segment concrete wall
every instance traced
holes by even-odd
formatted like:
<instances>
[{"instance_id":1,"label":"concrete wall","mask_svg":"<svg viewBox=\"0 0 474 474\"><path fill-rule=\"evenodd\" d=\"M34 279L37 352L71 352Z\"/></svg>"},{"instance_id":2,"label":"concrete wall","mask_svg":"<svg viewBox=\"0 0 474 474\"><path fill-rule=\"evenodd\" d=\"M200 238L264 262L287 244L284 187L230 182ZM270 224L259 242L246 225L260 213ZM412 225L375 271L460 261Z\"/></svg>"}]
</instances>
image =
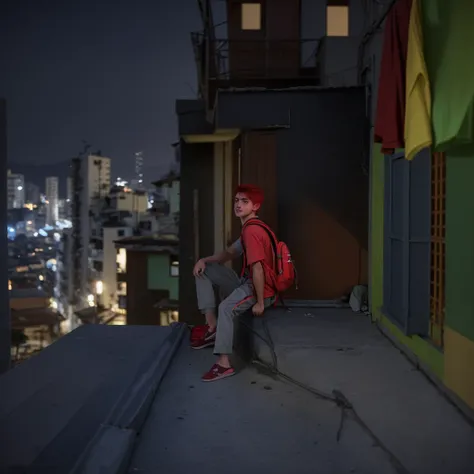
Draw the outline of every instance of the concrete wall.
<instances>
[{"instance_id":1,"label":"concrete wall","mask_svg":"<svg viewBox=\"0 0 474 474\"><path fill-rule=\"evenodd\" d=\"M244 129L253 129L272 126L287 117L281 129L276 130L277 140L279 194L283 196L285 177L290 170L298 170L299 193L306 192L313 196L316 192L322 208L336 218L356 239L367 247L368 168L364 169L368 164L368 125L366 121L365 92L363 88L347 88L349 89L276 91L235 93L220 93L218 103L218 126L224 125Z\"/></svg>"},{"instance_id":2,"label":"concrete wall","mask_svg":"<svg viewBox=\"0 0 474 474\"><path fill-rule=\"evenodd\" d=\"M148 253L144 251L133 251L127 250L127 271L126 275L127 291L127 325L160 325L160 312L155 306L159 301L169 297L169 292L165 290L148 289Z\"/></svg>"},{"instance_id":3,"label":"concrete wall","mask_svg":"<svg viewBox=\"0 0 474 474\"><path fill-rule=\"evenodd\" d=\"M327 0L300 0L301 4L301 38L319 38L326 35L326 12ZM351 0L349 11L349 36L360 36L367 23L364 7L365 2L362 0Z\"/></svg>"},{"instance_id":4,"label":"concrete wall","mask_svg":"<svg viewBox=\"0 0 474 474\"><path fill-rule=\"evenodd\" d=\"M206 106L204 100L178 100L176 103L176 113L179 119L179 136L197 134L213 134L213 127L211 123L206 121Z\"/></svg>"},{"instance_id":5,"label":"concrete wall","mask_svg":"<svg viewBox=\"0 0 474 474\"><path fill-rule=\"evenodd\" d=\"M328 87L347 87L357 85L359 81L358 64L358 54L360 41L360 37L327 37L322 41L320 53L320 74L321 86Z\"/></svg>"},{"instance_id":6,"label":"concrete wall","mask_svg":"<svg viewBox=\"0 0 474 474\"><path fill-rule=\"evenodd\" d=\"M17 311L36 308L49 308L49 297L21 297L19 298L10 298L10 308Z\"/></svg>"},{"instance_id":7,"label":"concrete wall","mask_svg":"<svg viewBox=\"0 0 474 474\"><path fill-rule=\"evenodd\" d=\"M368 27L370 19L368 10L371 8L370 3L362 0L352 0L349 4L349 37L326 37L327 17L326 12L327 0L301 0L301 38L322 38L319 54L321 79L321 85L333 87L356 85L358 81L357 63L360 39L364 31ZM302 53L303 61L306 61L314 48L314 44L309 43L302 46Z\"/></svg>"},{"instance_id":8,"label":"concrete wall","mask_svg":"<svg viewBox=\"0 0 474 474\"><path fill-rule=\"evenodd\" d=\"M172 215L179 212L180 208L180 181L173 181L172 185L170 189L170 195L169 199L170 209L170 214Z\"/></svg>"},{"instance_id":9,"label":"concrete wall","mask_svg":"<svg viewBox=\"0 0 474 474\"><path fill-rule=\"evenodd\" d=\"M0 250L2 254L0 261L0 357L0 374L7 371L10 367L10 351L11 331L9 301L8 278L8 260L6 257L8 254L8 249L7 236L4 228L0 236ZM0 97L0 182L7 183L7 120L6 101ZM7 220L7 190L5 185L1 187L0 196L0 221L4 224Z\"/></svg>"},{"instance_id":10,"label":"concrete wall","mask_svg":"<svg viewBox=\"0 0 474 474\"><path fill-rule=\"evenodd\" d=\"M170 263L170 254L149 254L147 263L148 285L148 289L153 290L165 290L169 291L169 298L172 299L177 300L179 296L179 278L175 276L171 276Z\"/></svg>"},{"instance_id":11,"label":"concrete wall","mask_svg":"<svg viewBox=\"0 0 474 474\"><path fill-rule=\"evenodd\" d=\"M214 254L214 172L213 168L214 158L214 150L213 143L188 144L181 140L181 179L180 202L180 215L179 232L180 236L179 263L180 272L179 283L180 307L180 320L191 324L202 323L202 319L197 310L194 278L192 274L193 266L198 258ZM197 212L194 210L197 205Z\"/></svg>"},{"instance_id":12,"label":"concrete wall","mask_svg":"<svg viewBox=\"0 0 474 474\"><path fill-rule=\"evenodd\" d=\"M114 195L111 199L111 207L117 211L128 211L132 213L143 213L147 211L148 205L148 193L141 194L130 192L121 192Z\"/></svg>"},{"instance_id":13,"label":"concrete wall","mask_svg":"<svg viewBox=\"0 0 474 474\"><path fill-rule=\"evenodd\" d=\"M102 275L103 287L103 293L100 298L101 303L107 308L111 307L115 303L117 302L117 251L115 241L121 238L131 236L132 234L132 229L128 227L104 227L103 231L103 271ZM119 230L123 231L123 235L119 236Z\"/></svg>"}]
</instances>

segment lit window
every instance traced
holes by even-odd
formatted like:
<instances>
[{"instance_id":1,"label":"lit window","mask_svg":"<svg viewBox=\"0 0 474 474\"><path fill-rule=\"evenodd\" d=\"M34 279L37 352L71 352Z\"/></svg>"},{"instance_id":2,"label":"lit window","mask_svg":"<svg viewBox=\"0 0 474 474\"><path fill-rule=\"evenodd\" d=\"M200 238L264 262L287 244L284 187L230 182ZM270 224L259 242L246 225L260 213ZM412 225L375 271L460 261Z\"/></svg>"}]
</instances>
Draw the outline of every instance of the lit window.
<instances>
[{"instance_id":1,"label":"lit window","mask_svg":"<svg viewBox=\"0 0 474 474\"><path fill-rule=\"evenodd\" d=\"M242 30L261 30L261 23L262 25L261 16L261 3L242 3L241 8L241 15L242 17L241 22L241 26Z\"/></svg>"},{"instance_id":2,"label":"lit window","mask_svg":"<svg viewBox=\"0 0 474 474\"><path fill-rule=\"evenodd\" d=\"M124 248L120 248L116 258L117 268L117 272L120 273L125 273L126 271L126 266L127 256L126 251Z\"/></svg>"},{"instance_id":3,"label":"lit window","mask_svg":"<svg viewBox=\"0 0 474 474\"><path fill-rule=\"evenodd\" d=\"M170 275L173 277L178 277L179 275L179 262L175 260L173 260L171 261L170 270Z\"/></svg>"},{"instance_id":4,"label":"lit window","mask_svg":"<svg viewBox=\"0 0 474 474\"><path fill-rule=\"evenodd\" d=\"M345 37L349 35L349 6L327 6L327 36L340 37Z\"/></svg>"}]
</instances>

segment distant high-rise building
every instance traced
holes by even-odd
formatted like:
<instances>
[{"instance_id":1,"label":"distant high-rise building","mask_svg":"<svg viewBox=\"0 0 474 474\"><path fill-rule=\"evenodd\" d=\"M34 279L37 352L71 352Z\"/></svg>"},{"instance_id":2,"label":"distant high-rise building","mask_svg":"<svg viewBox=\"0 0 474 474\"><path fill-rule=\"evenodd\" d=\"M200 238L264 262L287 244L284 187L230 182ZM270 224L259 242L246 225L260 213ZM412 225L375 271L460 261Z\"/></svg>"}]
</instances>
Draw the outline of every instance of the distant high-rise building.
<instances>
[{"instance_id":1,"label":"distant high-rise building","mask_svg":"<svg viewBox=\"0 0 474 474\"><path fill-rule=\"evenodd\" d=\"M66 199L59 199L58 202L58 216L60 220L69 219L68 214L68 203Z\"/></svg>"},{"instance_id":2,"label":"distant high-rise building","mask_svg":"<svg viewBox=\"0 0 474 474\"><path fill-rule=\"evenodd\" d=\"M7 180L8 208L11 209L22 208L25 203L25 183L24 176L20 174L11 173L8 169Z\"/></svg>"},{"instance_id":3,"label":"distant high-rise building","mask_svg":"<svg viewBox=\"0 0 474 474\"><path fill-rule=\"evenodd\" d=\"M84 172L83 176L86 194L88 201L87 205L90 204L90 200L99 197L105 197L109 193L111 185L111 159L100 155L89 155L85 160L83 170Z\"/></svg>"},{"instance_id":4,"label":"distant high-rise building","mask_svg":"<svg viewBox=\"0 0 474 474\"><path fill-rule=\"evenodd\" d=\"M68 202L72 201L73 193L73 181L72 177L68 177L67 180L67 188L66 199L70 201Z\"/></svg>"},{"instance_id":5,"label":"distant high-rise building","mask_svg":"<svg viewBox=\"0 0 474 474\"><path fill-rule=\"evenodd\" d=\"M65 218L70 220L72 215L72 203L74 191L73 188L73 181L72 177L68 177L67 180L67 184L66 203L66 207L65 212L66 216Z\"/></svg>"},{"instance_id":6,"label":"distant high-rise building","mask_svg":"<svg viewBox=\"0 0 474 474\"><path fill-rule=\"evenodd\" d=\"M136 152L134 156L135 164L135 176L133 180L131 181L131 185L132 189L144 189L143 186L143 167L144 161L143 152Z\"/></svg>"},{"instance_id":7,"label":"distant high-rise building","mask_svg":"<svg viewBox=\"0 0 474 474\"><path fill-rule=\"evenodd\" d=\"M59 195L59 181L58 177L46 177L46 198L47 202L46 215L46 225L54 226L59 217Z\"/></svg>"},{"instance_id":8,"label":"distant high-rise building","mask_svg":"<svg viewBox=\"0 0 474 474\"><path fill-rule=\"evenodd\" d=\"M105 198L109 193L111 185L111 159L97 153L73 159L71 168L72 186L72 213L71 217L72 225L70 250L72 254L71 260L74 267L71 283L73 287L73 306L81 308L88 305L88 262L89 256L88 252L92 230L90 212L98 198Z\"/></svg>"},{"instance_id":9,"label":"distant high-rise building","mask_svg":"<svg viewBox=\"0 0 474 474\"><path fill-rule=\"evenodd\" d=\"M26 201L29 203L37 205L40 201L40 187L30 182L26 182Z\"/></svg>"}]
</instances>

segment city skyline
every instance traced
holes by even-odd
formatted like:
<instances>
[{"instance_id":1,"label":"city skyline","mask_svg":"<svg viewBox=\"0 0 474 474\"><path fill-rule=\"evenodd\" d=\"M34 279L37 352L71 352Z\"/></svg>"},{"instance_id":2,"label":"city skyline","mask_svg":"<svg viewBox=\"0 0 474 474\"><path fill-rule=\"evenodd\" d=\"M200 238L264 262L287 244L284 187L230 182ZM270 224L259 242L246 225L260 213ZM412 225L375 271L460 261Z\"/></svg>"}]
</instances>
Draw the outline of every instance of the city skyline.
<instances>
[{"instance_id":1,"label":"city skyline","mask_svg":"<svg viewBox=\"0 0 474 474\"><path fill-rule=\"evenodd\" d=\"M59 180L59 197L67 197L67 182L70 177L70 168L71 160L66 160L61 163L43 166L23 164L9 163L9 168L12 173L24 176L24 181L39 188L41 193L45 194L45 179L49 176L57 176ZM171 165L170 163L164 163L155 165L147 163L143 165L144 186L149 187L151 183L169 172ZM115 171L115 160L111 159L114 165L114 169L112 179L114 182L119 177L128 182L132 182L135 176L135 162L133 155L128 172L120 173Z\"/></svg>"}]
</instances>

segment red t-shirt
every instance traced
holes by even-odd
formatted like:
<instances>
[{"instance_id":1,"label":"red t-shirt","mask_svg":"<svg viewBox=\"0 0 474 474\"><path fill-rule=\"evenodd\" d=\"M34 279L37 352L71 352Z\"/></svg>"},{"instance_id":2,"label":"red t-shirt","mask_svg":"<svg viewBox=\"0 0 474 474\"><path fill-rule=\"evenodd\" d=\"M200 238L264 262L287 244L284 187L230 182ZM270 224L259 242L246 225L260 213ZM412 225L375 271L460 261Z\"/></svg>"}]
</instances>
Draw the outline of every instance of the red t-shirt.
<instances>
[{"instance_id":1,"label":"red t-shirt","mask_svg":"<svg viewBox=\"0 0 474 474\"><path fill-rule=\"evenodd\" d=\"M374 141L382 144L382 153L387 154L393 153L395 149L404 147L405 102L406 96L405 86L406 80L406 66L408 43L408 33L412 0L398 0L391 9L385 21L383 47L378 87L377 108L375 120Z\"/></svg>"},{"instance_id":2,"label":"red t-shirt","mask_svg":"<svg viewBox=\"0 0 474 474\"><path fill-rule=\"evenodd\" d=\"M269 273L274 267L274 259L272 243L266 230L258 225L252 225L250 224L245 227L242 234L243 239L246 263L249 270L249 277L251 280L251 272L252 265L258 262L262 262L265 274L264 298L268 298L275 295L275 290L271 284L270 285L271 279Z\"/></svg>"}]
</instances>

